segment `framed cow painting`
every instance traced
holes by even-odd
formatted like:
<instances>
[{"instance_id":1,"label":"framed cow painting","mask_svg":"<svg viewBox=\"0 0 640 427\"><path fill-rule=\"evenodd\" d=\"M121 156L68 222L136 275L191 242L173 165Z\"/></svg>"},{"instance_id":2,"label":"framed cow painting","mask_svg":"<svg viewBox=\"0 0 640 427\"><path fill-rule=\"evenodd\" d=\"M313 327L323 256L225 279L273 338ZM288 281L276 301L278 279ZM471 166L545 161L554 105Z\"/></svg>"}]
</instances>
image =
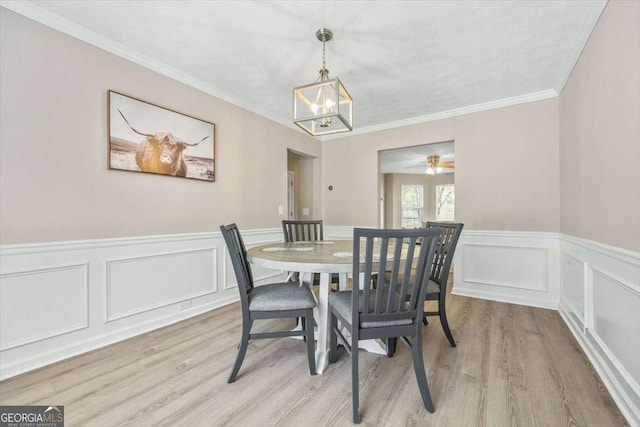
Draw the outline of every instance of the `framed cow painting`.
<instances>
[{"instance_id":1,"label":"framed cow painting","mask_svg":"<svg viewBox=\"0 0 640 427\"><path fill-rule=\"evenodd\" d=\"M149 173L188 178L213 182L215 178L215 124L162 107L110 90L108 94L108 165L110 169Z\"/></svg>"}]
</instances>

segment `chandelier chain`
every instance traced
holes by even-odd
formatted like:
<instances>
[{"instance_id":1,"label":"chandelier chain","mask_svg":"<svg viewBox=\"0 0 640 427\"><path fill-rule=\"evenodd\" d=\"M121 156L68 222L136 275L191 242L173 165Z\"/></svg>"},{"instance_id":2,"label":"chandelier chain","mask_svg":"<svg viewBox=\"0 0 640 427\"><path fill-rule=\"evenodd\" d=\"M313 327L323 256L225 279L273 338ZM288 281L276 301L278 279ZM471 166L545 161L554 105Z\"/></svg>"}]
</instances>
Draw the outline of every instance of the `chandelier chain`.
<instances>
[{"instance_id":1,"label":"chandelier chain","mask_svg":"<svg viewBox=\"0 0 640 427\"><path fill-rule=\"evenodd\" d=\"M324 39L323 40L323 69L326 69L326 62L325 58L326 54L326 43Z\"/></svg>"}]
</instances>

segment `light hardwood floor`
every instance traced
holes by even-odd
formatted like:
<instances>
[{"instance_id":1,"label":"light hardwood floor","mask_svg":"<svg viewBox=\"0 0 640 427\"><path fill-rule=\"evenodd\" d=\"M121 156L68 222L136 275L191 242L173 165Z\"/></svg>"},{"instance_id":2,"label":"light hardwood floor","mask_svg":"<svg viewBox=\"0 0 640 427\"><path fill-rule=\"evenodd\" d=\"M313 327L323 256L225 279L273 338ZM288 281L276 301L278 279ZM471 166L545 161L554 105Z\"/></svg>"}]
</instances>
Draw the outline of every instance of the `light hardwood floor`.
<instances>
[{"instance_id":1,"label":"light hardwood floor","mask_svg":"<svg viewBox=\"0 0 640 427\"><path fill-rule=\"evenodd\" d=\"M329 366L323 375L309 377L304 343L300 340L282 339L252 341L237 381L229 386L226 381L233 363L240 334L240 306L236 304L44 368L0 383L0 404L18 404L65 405L66 426L208 426L339 426L351 424L350 365L347 355L341 350L338 363ZM424 331L424 359L436 412L429 414L422 405L408 349L400 343L393 359L360 351L360 392L362 425L379 426L618 426L626 423L598 376L557 312L548 310L449 295L449 319L458 348L450 348L436 317ZM255 322L255 330L293 327L290 320Z\"/></svg>"}]
</instances>

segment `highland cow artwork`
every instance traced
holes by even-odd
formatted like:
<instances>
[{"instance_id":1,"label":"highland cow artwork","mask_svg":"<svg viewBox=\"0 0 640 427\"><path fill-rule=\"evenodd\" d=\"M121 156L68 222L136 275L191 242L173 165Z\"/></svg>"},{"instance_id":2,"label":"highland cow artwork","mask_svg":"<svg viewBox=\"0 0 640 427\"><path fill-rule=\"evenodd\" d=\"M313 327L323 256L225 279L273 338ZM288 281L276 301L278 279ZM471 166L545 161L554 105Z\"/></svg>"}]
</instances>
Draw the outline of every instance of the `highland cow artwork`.
<instances>
[{"instance_id":1,"label":"highland cow artwork","mask_svg":"<svg viewBox=\"0 0 640 427\"><path fill-rule=\"evenodd\" d=\"M114 91L108 91L108 112L109 150L108 155L109 169L142 172L189 178L213 182L215 177L214 159L215 149L215 125L211 123L133 98Z\"/></svg>"}]
</instances>

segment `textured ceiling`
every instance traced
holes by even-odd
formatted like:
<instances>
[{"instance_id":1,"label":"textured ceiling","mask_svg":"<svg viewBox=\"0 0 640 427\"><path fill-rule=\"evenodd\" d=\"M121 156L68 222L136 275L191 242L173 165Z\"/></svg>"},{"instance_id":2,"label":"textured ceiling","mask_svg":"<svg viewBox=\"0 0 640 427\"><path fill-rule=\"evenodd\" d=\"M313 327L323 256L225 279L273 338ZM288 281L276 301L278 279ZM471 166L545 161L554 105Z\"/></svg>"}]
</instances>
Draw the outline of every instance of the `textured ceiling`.
<instances>
[{"instance_id":1,"label":"textured ceiling","mask_svg":"<svg viewBox=\"0 0 640 427\"><path fill-rule=\"evenodd\" d=\"M516 97L552 96L562 87L606 1L254 1L106 1L49 0L26 2L6 1L2 5L166 74L290 127L292 87L313 82L321 65L321 43L314 37L317 28L328 27L334 32L334 39L327 44L327 66L332 77L339 76L354 99L354 128L359 132L381 128L454 110Z\"/></svg>"}]
</instances>

